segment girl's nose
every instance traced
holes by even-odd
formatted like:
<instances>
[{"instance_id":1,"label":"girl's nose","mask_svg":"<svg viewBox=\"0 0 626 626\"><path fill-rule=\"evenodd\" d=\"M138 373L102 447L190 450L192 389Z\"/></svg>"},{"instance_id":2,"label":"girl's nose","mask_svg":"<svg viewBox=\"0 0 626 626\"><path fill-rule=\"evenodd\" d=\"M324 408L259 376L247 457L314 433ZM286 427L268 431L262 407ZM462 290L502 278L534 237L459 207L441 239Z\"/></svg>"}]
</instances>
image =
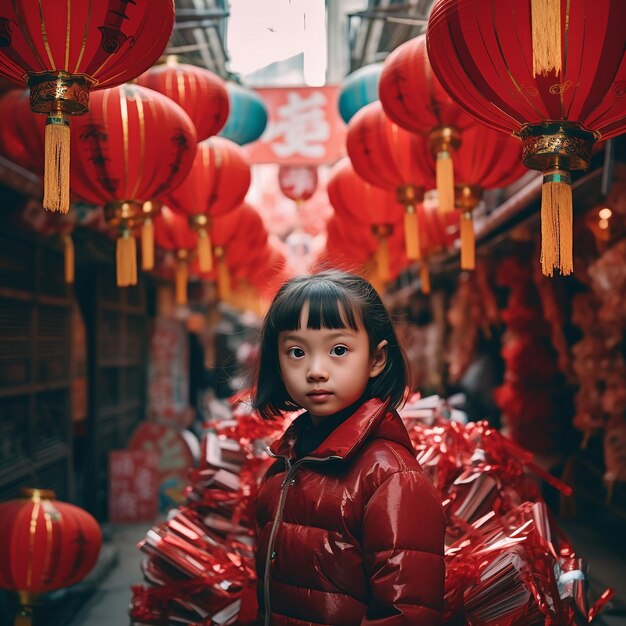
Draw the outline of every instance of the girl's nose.
<instances>
[{"instance_id":1,"label":"girl's nose","mask_svg":"<svg viewBox=\"0 0 626 626\"><path fill-rule=\"evenodd\" d=\"M307 373L307 380L310 382L323 381L328 379L328 373L321 360L317 359L312 359L310 363Z\"/></svg>"}]
</instances>

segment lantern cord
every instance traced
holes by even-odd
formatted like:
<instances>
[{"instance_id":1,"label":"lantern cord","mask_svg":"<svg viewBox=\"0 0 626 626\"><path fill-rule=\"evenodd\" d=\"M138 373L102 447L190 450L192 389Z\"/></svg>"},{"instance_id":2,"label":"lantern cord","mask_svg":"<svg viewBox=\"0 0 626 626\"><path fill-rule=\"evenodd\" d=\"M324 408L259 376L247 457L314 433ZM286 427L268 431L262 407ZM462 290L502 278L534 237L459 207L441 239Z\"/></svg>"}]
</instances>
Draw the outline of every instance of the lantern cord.
<instances>
[{"instance_id":1,"label":"lantern cord","mask_svg":"<svg viewBox=\"0 0 626 626\"><path fill-rule=\"evenodd\" d=\"M557 75L562 72L561 41L561 0L531 0L532 45L533 57L533 76L546 76L553 71Z\"/></svg>"},{"instance_id":2,"label":"lantern cord","mask_svg":"<svg viewBox=\"0 0 626 626\"><path fill-rule=\"evenodd\" d=\"M198 259L200 271L204 273L209 272L213 269L211 243L209 233L205 228L200 228L198 231L198 238L197 247Z\"/></svg>"},{"instance_id":3,"label":"lantern cord","mask_svg":"<svg viewBox=\"0 0 626 626\"><path fill-rule=\"evenodd\" d=\"M376 253L376 266L378 277L383 285L389 282L390 278L390 263L388 242L386 237L380 237L378 241L378 245Z\"/></svg>"},{"instance_id":4,"label":"lantern cord","mask_svg":"<svg viewBox=\"0 0 626 626\"><path fill-rule=\"evenodd\" d=\"M461 269L466 270L475 270L475 235L471 211L464 211L461 216L460 228L461 250Z\"/></svg>"},{"instance_id":5,"label":"lantern cord","mask_svg":"<svg viewBox=\"0 0 626 626\"><path fill-rule=\"evenodd\" d=\"M187 305L187 294L188 272L188 266L186 261L178 261L176 267L175 281L176 301L177 305Z\"/></svg>"},{"instance_id":6,"label":"lantern cord","mask_svg":"<svg viewBox=\"0 0 626 626\"><path fill-rule=\"evenodd\" d=\"M66 284L73 284L75 276L75 250L72 238L70 234L63 235L64 255L64 272Z\"/></svg>"},{"instance_id":7,"label":"lantern cord","mask_svg":"<svg viewBox=\"0 0 626 626\"><path fill-rule=\"evenodd\" d=\"M419 275L421 284L421 290L423 294L430 294L431 290L430 276L428 264L425 259L420 265Z\"/></svg>"},{"instance_id":8,"label":"lantern cord","mask_svg":"<svg viewBox=\"0 0 626 626\"><path fill-rule=\"evenodd\" d=\"M151 217L146 217L142 225L141 238L142 260L142 269L145 271L151 271L154 267L154 225Z\"/></svg>"},{"instance_id":9,"label":"lantern cord","mask_svg":"<svg viewBox=\"0 0 626 626\"><path fill-rule=\"evenodd\" d=\"M44 170L44 192L43 205L46 210L65 213L69 212L70 182L70 133L69 120L60 112L53 112L47 117L45 129Z\"/></svg>"},{"instance_id":10,"label":"lantern cord","mask_svg":"<svg viewBox=\"0 0 626 626\"><path fill-rule=\"evenodd\" d=\"M421 258L419 234L417 215L415 206L407 203L404 216L405 240L407 259L412 260L418 260Z\"/></svg>"},{"instance_id":11,"label":"lantern cord","mask_svg":"<svg viewBox=\"0 0 626 626\"><path fill-rule=\"evenodd\" d=\"M442 214L454 210L454 174L452 157L449 150L442 150L437 153L436 164L436 185L438 194L439 210Z\"/></svg>"},{"instance_id":12,"label":"lantern cord","mask_svg":"<svg viewBox=\"0 0 626 626\"><path fill-rule=\"evenodd\" d=\"M117 283L117 287L123 287L132 286L137 284L136 241L129 231L125 230L117 240L116 253Z\"/></svg>"},{"instance_id":13,"label":"lantern cord","mask_svg":"<svg viewBox=\"0 0 626 626\"><path fill-rule=\"evenodd\" d=\"M541 262L543 275L552 276L554 269L559 269L562 275L569 275L573 270L573 252L572 248L573 228L573 218L571 177L569 173L556 168L544 172L543 182L541 212Z\"/></svg>"},{"instance_id":14,"label":"lantern cord","mask_svg":"<svg viewBox=\"0 0 626 626\"><path fill-rule=\"evenodd\" d=\"M231 296L230 280L227 263L223 253L218 259L217 267L218 271L218 296L220 301L225 302L229 301Z\"/></svg>"}]
</instances>

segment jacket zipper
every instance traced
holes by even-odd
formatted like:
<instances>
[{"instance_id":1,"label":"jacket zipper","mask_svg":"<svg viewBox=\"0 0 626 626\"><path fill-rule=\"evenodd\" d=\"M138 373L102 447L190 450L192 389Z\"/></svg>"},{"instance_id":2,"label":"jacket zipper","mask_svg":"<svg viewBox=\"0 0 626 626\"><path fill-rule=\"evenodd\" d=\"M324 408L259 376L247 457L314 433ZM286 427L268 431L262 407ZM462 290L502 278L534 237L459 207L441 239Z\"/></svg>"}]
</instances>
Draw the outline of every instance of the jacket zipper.
<instances>
[{"instance_id":1,"label":"jacket zipper","mask_svg":"<svg viewBox=\"0 0 626 626\"><path fill-rule=\"evenodd\" d=\"M342 457L336 456L330 456L322 459L314 457L305 457L297 461L292 466L289 459L275 455L270 452L270 456L277 458L284 458L287 468L287 472L284 480L281 486L281 493L275 518L273 522L268 543L263 584L264 590L264 609L265 613L264 622L264 626L270 626L271 613L270 606L270 569L278 527L281 522L287 495L292 477L300 466L305 462L311 462L322 463L334 460L342 460Z\"/></svg>"}]
</instances>

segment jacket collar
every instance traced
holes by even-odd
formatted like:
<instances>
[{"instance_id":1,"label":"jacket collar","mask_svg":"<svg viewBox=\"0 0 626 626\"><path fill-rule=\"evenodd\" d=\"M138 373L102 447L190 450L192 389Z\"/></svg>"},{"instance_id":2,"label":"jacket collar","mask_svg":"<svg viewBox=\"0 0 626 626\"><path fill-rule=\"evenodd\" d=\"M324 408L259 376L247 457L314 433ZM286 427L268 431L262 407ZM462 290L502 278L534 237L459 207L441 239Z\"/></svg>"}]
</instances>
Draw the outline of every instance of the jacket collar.
<instances>
[{"instance_id":1,"label":"jacket collar","mask_svg":"<svg viewBox=\"0 0 626 626\"><path fill-rule=\"evenodd\" d=\"M321 458L338 457L345 460L354 455L367 439L373 435L400 443L412 451L413 449L407 431L396 411L389 411L387 407L388 403L374 397L365 402L349 417L335 428L327 438L312 452L307 457ZM273 455L289 459L295 458L294 448L299 426L299 421L305 416L299 416L289 427L282 436L270 446L270 450Z\"/></svg>"}]
</instances>

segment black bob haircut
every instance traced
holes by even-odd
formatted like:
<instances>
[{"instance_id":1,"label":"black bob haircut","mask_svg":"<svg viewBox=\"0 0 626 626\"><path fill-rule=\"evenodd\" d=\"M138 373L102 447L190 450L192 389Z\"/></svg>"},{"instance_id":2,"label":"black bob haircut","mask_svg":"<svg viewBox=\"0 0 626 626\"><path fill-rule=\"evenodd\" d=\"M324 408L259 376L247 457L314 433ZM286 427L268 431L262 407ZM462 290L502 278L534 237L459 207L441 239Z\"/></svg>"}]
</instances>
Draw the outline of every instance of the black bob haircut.
<instances>
[{"instance_id":1,"label":"black bob haircut","mask_svg":"<svg viewBox=\"0 0 626 626\"><path fill-rule=\"evenodd\" d=\"M388 400L391 408L396 408L404 402L408 368L406 358L398 342L388 313L378 294L368 281L356 275L334 270L330 270L311 276L293 278L285 283L276 294L265 317L261 333L260 352L256 374L256 390L252 405L264 419L272 419L283 411L294 411L300 408L289 396L281 377L278 354L279 332L299 329L302 308L308 303L308 314L307 327L311 329L333 329L349 327L356 331L361 325L368 334L372 356L379 342L387 340L387 362L382 372L368 382L363 399L377 398Z\"/></svg>"}]
</instances>

